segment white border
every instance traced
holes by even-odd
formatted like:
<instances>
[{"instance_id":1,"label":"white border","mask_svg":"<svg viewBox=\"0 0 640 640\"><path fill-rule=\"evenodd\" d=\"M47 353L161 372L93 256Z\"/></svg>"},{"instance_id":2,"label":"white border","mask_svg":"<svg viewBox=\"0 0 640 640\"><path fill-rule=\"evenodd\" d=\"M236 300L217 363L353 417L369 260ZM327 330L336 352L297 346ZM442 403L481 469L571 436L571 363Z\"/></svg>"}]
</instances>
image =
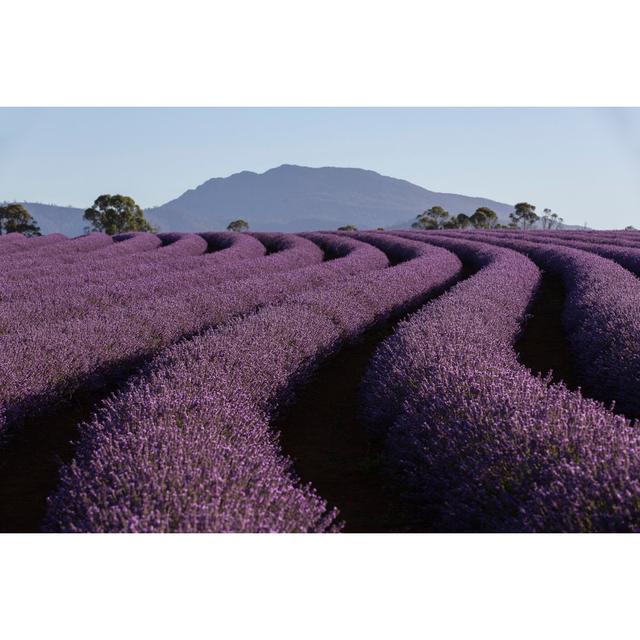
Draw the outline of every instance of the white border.
<instances>
[{"instance_id":1,"label":"white border","mask_svg":"<svg viewBox=\"0 0 640 640\"><path fill-rule=\"evenodd\" d=\"M530 106L640 105L636 2L620 0L459 1L304 0L154 1L23 0L1 4L2 50L0 57L0 105L11 105L318 106ZM282 638L620 638L635 626L638 536L403 536L0 536L0 600L2 637L21 638L273 637Z\"/></svg>"},{"instance_id":2,"label":"white border","mask_svg":"<svg viewBox=\"0 0 640 640\"><path fill-rule=\"evenodd\" d=\"M210 638L375 638L620 638L637 623L637 595L635 585L640 567L638 536L404 535L223 535L5 536L0 539L3 568L0 595L4 636L13 640L37 638Z\"/></svg>"},{"instance_id":3,"label":"white border","mask_svg":"<svg viewBox=\"0 0 640 640\"><path fill-rule=\"evenodd\" d=\"M494 0L394 0L232 0L110 0L25 0L3 3L0 12L2 41L0 105L136 106L141 105L190 106L287 105L404 106L499 105L503 106L598 105L634 106L640 104L640 89L637 82L637 3L630 0L540 0L534 1Z\"/></svg>"}]
</instances>

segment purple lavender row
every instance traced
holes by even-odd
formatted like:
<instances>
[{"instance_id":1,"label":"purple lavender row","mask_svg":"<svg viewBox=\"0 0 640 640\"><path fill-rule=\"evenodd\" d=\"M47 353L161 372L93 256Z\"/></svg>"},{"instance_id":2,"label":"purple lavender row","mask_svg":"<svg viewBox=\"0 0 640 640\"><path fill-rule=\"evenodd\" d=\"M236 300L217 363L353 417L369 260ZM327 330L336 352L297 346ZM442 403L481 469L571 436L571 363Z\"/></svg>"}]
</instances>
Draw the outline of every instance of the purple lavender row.
<instances>
[{"instance_id":1,"label":"purple lavender row","mask_svg":"<svg viewBox=\"0 0 640 640\"><path fill-rule=\"evenodd\" d=\"M0 261L3 256L9 255L13 253L19 252L24 250L27 239L24 235L16 232L12 232L7 234L0 234Z\"/></svg>"},{"instance_id":2,"label":"purple lavender row","mask_svg":"<svg viewBox=\"0 0 640 640\"><path fill-rule=\"evenodd\" d=\"M637 276L640 276L640 244L631 242L618 242L611 244L600 242L595 237L589 242L581 241L565 235L542 235L537 232L533 234L526 232L509 232L506 238L536 242L548 245L557 245L570 247L593 253L614 261ZM491 235L497 237L505 237L504 233L482 231L478 236Z\"/></svg>"},{"instance_id":3,"label":"purple lavender row","mask_svg":"<svg viewBox=\"0 0 640 640\"><path fill-rule=\"evenodd\" d=\"M264 238L266 245L275 250L275 254L256 262L249 262L244 259L248 244L256 257L262 257L266 246L252 237L249 242L238 233L225 248L213 254L192 256L188 245L182 244L179 252L163 253L178 245L180 241L158 251L150 263L146 255L121 258L107 263L108 274L90 272L84 262L74 274L66 277L53 276L29 285L29 296L25 298L25 283L17 282L0 288L0 331L6 335L24 331L26 317L30 324L53 324L81 318L89 321L94 314L103 315L106 310L116 307L127 308L134 304L137 308L146 300L172 294L176 288L206 286L230 280L235 280L294 267L297 261L300 266L322 261L322 253L317 247L294 236L275 235ZM255 243L261 246L260 251L254 248ZM215 240L210 234L209 244Z\"/></svg>"},{"instance_id":4,"label":"purple lavender row","mask_svg":"<svg viewBox=\"0 0 640 640\"><path fill-rule=\"evenodd\" d=\"M576 372L584 389L590 396L608 403L613 401L620 410L632 417L640 417L640 401L637 390L640 379L640 319L636 311L640 306L640 282L627 270L612 261L591 253L558 244L531 242L519 239L510 232L501 233L474 232L472 236L464 232L455 233L445 232L442 236L459 237L463 235L481 241L508 247L524 253L546 270L561 277L567 292L563 321L576 366ZM441 234L427 236L435 241ZM408 236L416 237L414 232Z\"/></svg>"},{"instance_id":5,"label":"purple lavender row","mask_svg":"<svg viewBox=\"0 0 640 640\"><path fill-rule=\"evenodd\" d=\"M35 279L55 269L57 274L61 276L70 269L80 273L80 266L97 263L108 266L105 262L129 254L156 248L165 243L158 253L166 257L175 255L196 256L207 251L207 243L197 234L168 234L164 241L152 234L123 234L111 237L101 233L92 233L69 241L65 238L50 245L15 256L10 256L10 262L5 264L13 269L14 279L20 276L29 280Z\"/></svg>"},{"instance_id":6,"label":"purple lavender row","mask_svg":"<svg viewBox=\"0 0 640 640\"><path fill-rule=\"evenodd\" d=\"M73 262L60 260L47 262L37 272L34 267L35 279L46 276L55 268L59 278L74 278L83 281L96 278L98 282L111 281L121 278L128 279L156 274L161 270L167 270L166 260L171 260L170 270L181 270L195 269L208 264L259 257L265 254L265 246L256 239L244 234L224 232L218 233L212 232L205 234L188 234L165 246L161 246L160 238L152 234L125 234L113 237L120 241L115 244L88 254L75 256ZM206 241L209 252L203 256L203 240ZM20 280L16 275L16 281Z\"/></svg>"},{"instance_id":7,"label":"purple lavender row","mask_svg":"<svg viewBox=\"0 0 640 640\"><path fill-rule=\"evenodd\" d=\"M636 247L640 246L640 236L627 231L616 232L604 231L553 231L531 230L525 232L517 230L512 230L508 234L523 235L533 238L543 238L549 240L576 241L588 243L606 244L624 247Z\"/></svg>"},{"instance_id":8,"label":"purple lavender row","mask_svg":"<svg viewBox=\"0 0 640 640\"><path fill-rule=\"evenodd\" d=\"M59 242L70 240L64 235L59 233L55 233L44 236L33 237L31 238L25 236L21 233L15 232L11 232L11 233L0 235L0 243L3 247L8 244L17 245L21 246L24 252L33 249L38 248Z\"/></svg>"},{"instance_id":9,"label":"purple lavender row","mask_svg":"<svg viewBox=\"0 0 640 640\"><path fill-rule=\"evenodd\" d=\"M22 271L15 272L0 287L3 300L24 300L25 281L29 283L30 291L29 300L44 304L46 299L58 299L65 288L73 287L76 292L78 287L96 287L95 293L105 292L108 288L120 286L135 281L142 282L144 278L155 278L169 272L193 272L204 267L210 268L221 263L259 257L265 254L265 246L256 239L246 235L225 232L204 234L180 238L168 246L159 247L161 239L152 234L142 234L114 237L122 240L110 246L76 258L73 263L43 262L39 268L31 268L25 276ZM203 240L211 253L202 256Z\"/></svg>"},{"instance_id":10,"label":"purple lavender row","mask_svg":"<svg viewBox=\"0 0 640 640\"><path fill-rule=\"evenodd\" d=\"M600 231L578 232L577 231L565 232L570 239L589 241L592 239L596 242L619 243L623 246L630 245L636 245L640 244L640 233L636 230L632 231Z\"/></svg>"},{"instance_id":11,"label":"purple lavender row","mask_svg":"<svg viewBox=\"0 0 640 640\"><path fill-rule=\"evenodd\" d=\"M478 240L511 248L526 254L539 266L562 279L566 292L563 321L567 338L571 346L576 372L584 389L590 396L608 403L613 401L622 412L634 418L640 417L640 347L640 281L626 269L612 261L591 253L557 244L543 244L513 239L509 235L473 234Z\"/></svg>"},{"instance_id":12,"label":"purple lavender row","mask_svg":"<svg viewBox=\"0 0 640 640\"><path fill-rule=\"evenodd\" d=\"M28 238L26 247L30 247L21 252L2 259L2 264L4 268L27 269L33 266L37 267L43 260L48 261L54 259L69 259L73 256L93 251L111 245L113 241L112 237L102 233L92 233L78 238L69 239L59 234L53 234L36 238Z\"/></svg>"},{"instance_id":13,"label":"purple lavender row","mask_svg":"<svg viewBox=\"0 0 640 640\"><path fill-rule=\"evenodd\" d=\"M70 241L67 237L61 234L51 234L44 236L32 238L27 238L18 233L13 233L0 236L0 263L3 264L6 259L12 256L27 255L31 252L57 243Z\"/></svg>"},{"instance_id":14,"label":"purple lavender row","mask_svg":"<svg viewBox=\"0 0 640 640\"><path fill-rule=\"evenodd\" d=\"M16 232L12 232L7 234L0 234L0 245L4 245L6 242L11 243L20 242L21 239L26 241L27 238L22 234Z\"/></svg>"},{"instance_id":15,"label":"purple lavender row","mask_svg":"<svg viewBox=\"0 0 640 640\"><path fill-rule=\"evenodd\" d=\"M0 337L0 377L3 381L0 391L0 435L11 427L20 425L25 417L45 412L71 397L80 390L89 393L102 389L108 383L129 373L132 367L176 341L212 326L220 325L239 315L248 313L263 305L282 300L294 292L309 290L355 273L384 268L387 264L386 255L373 247L350 238L330 238L324 240L332 243L335 252L345 256L328 262L315 264L317 254L323 254L313 242L302 238L286 237L299 249L242 262L251 277L243 281L191 285L188 281L165 295L143 301L133 300L131 305L95 311L79 319L27 327L20 333ZM274 262L282 273L268 275L270 262ZM311 259L311 266L303 266L305 252ZM262 275L256 278L257 266ZM287 260L291 269L287 271Z\"/></svg>"},{"instance_id":16,"label":"purple lavender row","mask_svg":"<svg viewBox=\"0 0 640 640\"><path fill-rule=\"evenodd\" d=\"M401 324L377 351L363 382L363 410L372 428L384 444L388 474L400 487L416 528L437 531L539 532L640 531L640 431L630 421L611 413L598 403L534 375L519 362L513 346L541 275L529 258L508 249L438 235L438 245L447 247L480 270Z\"/></svg>"},{"instance_id":17,"label":"purple lavender row","mask_svg":"<svg viewBox=\"0 0 640 640\"><path fill-rule=\"evenodd\" d=\"M51 252L47 255L34 256L30 254L22 257L20 262L13 265L12 277L9 281L15 286L21 281L36 282L40 279L47 279L53 273L59 278L66 278L70 274L79 279L93 268L101 268L105 279L113 274L109 272L109 268L113 269L113 261L118 259L124 263L127 259L137 258L140 262L152 255L167 257L180 254L191 256L203 253L207 248L202 239L192 233L164 247L160 238L152 234L143 234L125 234L113 237L114 241L103 245L101 234L93 234L64 243L66 247L76 247L75 252L70 250ZM78 246L87 250L77 251Z\"/></svg>"},{"instance_id":18,"label":"purple lavender row","mask_svg":"<svg viewBox=\"0 0 640 640\"><path fill-rule=\"evenodd\" d=\"M51 500L47 525L49 530L105 532L223 532L311 532L336 530L335 513L308 487L301 486L269 426L270 419L293 397L294 391L324 359L377 322L443 289L454 280L461 268L459 260L447 251L401 239L383 239L373 236L373 242L395 248L415 259L388 269L355 275L331 286L302 293L283 305L273 306L172 347L148 364L122 391L104 402L92 421L83 427L76 459L63 472L59 489Z\"/></svg>"},{"instance_id":19,"label":"purple lavender row","mask_svg":"<svg viewBox=\"0 0 640 640\"><path fill-rule=\"evenodd\" d=\"M414 239L410 238L405 238L413 241L409 244L396 242L399 235L391 235L387 233L373 232L330 232L334 235L344 238L352 237L372 244L383 251L393 263L404 262L422 256L423 249L418 245L416 245Z\"/></svg>"},{"instance_id":20,"label":"purple lavender row","mask_svg":"<svg viewBox=\"0 0 640 640\"><path fill-rule=\"evenodd\" d=\"M135 254L156 249L161 246L162 242L156 235L149 233L132 233L114 237L114 243L89 253L58 257L54 256L50 262L44 259L39 260L36 264L30 264L28 270L23 268L12 271L7 274L3 287L9 282L13 283L22 282L27 279L30 283L46 277L53 278L64 277L71 270L76 269L81 262L92 263L100 258L106 262L130 254ZM55 268L55 276L52 277L51 270Z\"/></svg>"}]
</instances>

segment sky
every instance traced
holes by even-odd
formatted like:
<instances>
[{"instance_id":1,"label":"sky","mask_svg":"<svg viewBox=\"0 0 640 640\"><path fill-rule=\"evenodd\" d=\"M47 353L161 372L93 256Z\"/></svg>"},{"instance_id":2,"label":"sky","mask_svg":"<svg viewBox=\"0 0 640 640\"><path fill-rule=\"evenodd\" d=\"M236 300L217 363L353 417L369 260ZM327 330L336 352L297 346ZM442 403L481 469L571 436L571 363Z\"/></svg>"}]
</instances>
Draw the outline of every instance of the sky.
<instances>
[{"instance_id":1,"label":"sky","mask_svg":"<svg viewBox=\"0 0 640 640\"><path fill-rule=\"evenodd\" d=\"M486 197L506 203L525 201L557 212L569 224L586 224L595 228L640 227L640 108L464 108L0 108L0 201L34 201L87 208L100 193L120 193L131 196L144 207L159 205L208 180L245 170L260 172L282 164L357 167L408 180L431 190Z\"/></svg>"}]
</instances>

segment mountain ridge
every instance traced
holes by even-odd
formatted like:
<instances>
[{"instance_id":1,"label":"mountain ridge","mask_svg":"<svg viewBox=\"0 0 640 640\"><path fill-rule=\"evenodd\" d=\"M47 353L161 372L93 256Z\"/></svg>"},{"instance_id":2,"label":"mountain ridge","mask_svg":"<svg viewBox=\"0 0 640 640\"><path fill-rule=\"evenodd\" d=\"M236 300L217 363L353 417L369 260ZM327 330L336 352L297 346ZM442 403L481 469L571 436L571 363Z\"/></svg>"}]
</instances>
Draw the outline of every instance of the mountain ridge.
<instances>
[{"instance_id":1,"label":"mountain ridge","mask_svg":"<svg viewBox=\"0 0 640 640\"><path fill-rule=\"evenodd\" d=\"M367 227L409 225L412 219L427 208L438 204L454 213L464 212L470 214L481 206L491 206L504 219L512 209L511 205L486 198L431 191L406 180L383 175L371 170L347 167L308 167L284 164L261 173L246 171L236 173L224 178L212 178L163 205L147 210L150 216L169 226L191 226L194 230L211 221L217 226L223 226L234 217L244 217L257 230L301 231L310 229L333 228L346 224Z\"/></svg>"},{"instance_id":2,"label":"mountain ridge","mask_svg":"<svg viewBox=\"0 0 640 640\"><path fill-rule=\"evenodd\" d=\"M432 191L403 179L383 175L373 170L350 167L312 167L284 164L259 173L246 170L223 177L213 177L159 206L146 209L145 216L163 231L196 231L224 229L230 220L237 218L247 219L253 231L299 231L321 229L333 229L346 224L353 224L361 228L389 227L407 228L418 214L432 206L441 205L453 215L461 212L470 214L482 205L492 208L503 223L513 209L512 205L483 197ZM86 223L82 220L83 209L24 201L46 234L56 231L71 235L82 234Z\"/></svg>"}]
</instances>

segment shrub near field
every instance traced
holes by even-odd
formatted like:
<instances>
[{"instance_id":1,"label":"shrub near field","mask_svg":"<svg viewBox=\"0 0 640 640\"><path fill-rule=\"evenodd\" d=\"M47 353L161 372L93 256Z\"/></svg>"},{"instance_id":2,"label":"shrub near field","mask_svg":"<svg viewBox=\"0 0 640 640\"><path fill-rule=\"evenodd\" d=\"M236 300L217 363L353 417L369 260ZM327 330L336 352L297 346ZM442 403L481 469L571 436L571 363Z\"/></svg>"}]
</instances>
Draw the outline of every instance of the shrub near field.
<instances>
[{"instance_id":1,"label":"shrub near field","mask_svg":"<svg viewBox=\"0 0 640 640\"><path fill-rule=\"evenodd\" d=\"M340 496L351 492L347 479L331 494L336 503L329 505L281 443L274 425L283 411L294 405L301 385L312 392L319 369L365 335L381 337L362 378L358 428L369 434L367 458L353 465L380 464L390 500L405 531L640 531L640 433L632 418L640 416L640 280L632 273L640 244L638 234L511 231L439 231L258 234L215 232L196 234L128 233L113 237L98 233L71 240L58 234L27 239L15 233L0 237L0 264L7 275L0 287L0 478L5 486L29 486L29 442L42 448L37 433L82 421L60 475L28 490L0 491L0 514L10 514L12 505L32 505L46 531L335 531L341 529ZM535 375L517 351L550 276L562 282L565 297L556 313L581 390ZM74 412L79 397L88 410L84 418ZM305 422L299 415L293 427L304 434ZM381 530L373 518L366 530ZM56 448L49 455L61 465Z\"/></svg>"}]
</instances>

